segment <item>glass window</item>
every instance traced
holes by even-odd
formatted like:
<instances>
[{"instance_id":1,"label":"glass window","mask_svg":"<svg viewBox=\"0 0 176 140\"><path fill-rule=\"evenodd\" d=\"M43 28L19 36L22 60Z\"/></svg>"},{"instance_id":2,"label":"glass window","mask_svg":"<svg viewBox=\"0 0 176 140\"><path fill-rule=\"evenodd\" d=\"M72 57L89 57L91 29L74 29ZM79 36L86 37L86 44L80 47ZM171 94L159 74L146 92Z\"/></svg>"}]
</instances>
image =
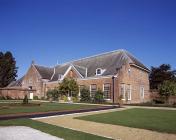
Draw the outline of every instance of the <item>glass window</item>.
<instances>
[{"instance_id":1,"label":"glass window","mask_svg":"<svg viewBox=\"0 0 176 140\"><path fill-rule=\"evenodd\" d=\"M100 68L96 70L96 75L101 75L101 69Z\"/></svg>"},{"instance_id":2,"label":"glass window","mask_svg":"<svg viewBox=\"0 0 176 140\"><path fill-rule=\"evenodd\" d=\"M111 99L111 84L107 83L108 84L104 84L104 90L103 88L104 94L104 98L107 99Z\"/></svg>"},{"instance_id":3,"label":"glass window","mask_svg":"<svg viewBox=\"0 0 176 140\"><path fill-rule=\"evenodd\" d=\"M126 98L127 100L131 100L131 85L126 85Z\"/></svg>"},{"instance_id":4,"label":"glass window","mask_svg":"<svg viewBox=\"0 0 176 140\"><path fill-rule=\"evenodd\" d=\"M97 85L96 84L92 84L90 87L90 92L92 97L94 97L97 90Z\"/></svg>"},{"instance_id":5,"label":"glass window","mask_svg":"<svg viewBox=\"0 0 176 140\"><path fill-rule=\"evenodd\" d=\"M122 99L125 99L125 84L121 84L120 89L120 94L122 97Z\"/></svg>"}]
</instances>

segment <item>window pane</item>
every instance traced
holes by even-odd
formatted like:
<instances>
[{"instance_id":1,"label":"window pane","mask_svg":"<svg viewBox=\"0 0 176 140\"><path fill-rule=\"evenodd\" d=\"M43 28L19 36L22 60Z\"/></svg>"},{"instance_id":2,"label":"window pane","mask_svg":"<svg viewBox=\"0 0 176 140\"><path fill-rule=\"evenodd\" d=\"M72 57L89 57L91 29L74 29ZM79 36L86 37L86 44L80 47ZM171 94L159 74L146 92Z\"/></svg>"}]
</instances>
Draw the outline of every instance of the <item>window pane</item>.
<instances>
[{"instance_id":1,"label":"window pane","mask_svg":"<svg viewBox=\"0 0 176 140\"><path fill-rule=\"evenodd\" d=\"M109 84L104 84L104 98L107 99L111 99L110 94L111 96L111 85Z\"/></svg>"},{"instance_id":2,"label":"window pane","mask_svg":"<svg viewBox=\"0 0 176 140\"><path fill-rule=\"evenodd\" d=\"M94 97L97 90L97 86L94 84L92 85L91 86L91 90L90 93L91 91L91 96Z\"/></svg>"},{"instance_id":3,"label":"window pane","mask_svg":"<svg viewBox=\"0 0 176 140\"><path fill-rule=\"evenodd\" d=\"M120 93L122 97L122 99L125 99L125 84L121 84Z\"/></svg>"}]
</instances>

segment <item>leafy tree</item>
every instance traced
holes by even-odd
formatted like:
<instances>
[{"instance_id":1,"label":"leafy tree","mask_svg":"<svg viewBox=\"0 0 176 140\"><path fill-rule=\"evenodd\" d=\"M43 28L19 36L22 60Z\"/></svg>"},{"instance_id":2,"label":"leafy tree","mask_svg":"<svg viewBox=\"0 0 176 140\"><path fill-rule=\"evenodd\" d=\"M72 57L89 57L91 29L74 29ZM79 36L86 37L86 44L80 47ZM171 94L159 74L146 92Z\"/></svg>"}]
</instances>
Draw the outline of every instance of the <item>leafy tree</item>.
<instances>
[{"instance_id":1,"label":"leafy tree","mask_svg":"<svg viewBox=\"0 0 176 140\"><path fill-rule=\"evenodd\" d=\"M95 103L100 103L104 102L103 92L99 89L98 88L97 92L96 92L94 97L93 100Z\"/></svg>"},{"instance_id":2,"label":"leafy tree","mask_svg":"<svg viewBox=\"0 0 176 140\"><path fill-rule=\"evenodd\" d=\"M81 98L80 101L85 102L90 102L91 100L90 96L90 92L88 88L84 87L83 87L80 92L81 93L80 98Z\"/></svg>"},{"instance_id":3,"label":"leafy tree","mask_svg":"<svg viewBox=\"0 0 176 140\"><path fill-rule=\"evenodd\" d=\"M59 88L59 90L62 94L72 96L77 97L79 92L79 87L75 79L71 78L63 78L65 79L61 82L63 83L60 83Z\"/></svg>"},{"instance_id":4,"label":"leafy tree","mask_svg":"<svg viewBox=\"0 0 176 140\"><path fill-rule=\"evenodd\" d=\"M159 93L162 97L163 96L167 98L172 95L176 95L176 82L172 81L164 81L163 84L162 83L159 87Z\"/></svg>"},{"instance_id":5,"label":"leafy tree","mask_svg":"<svg viewBox=\"0 0 176 140\"><path fill-rule=\"evenodd\" d=\"M6 53L0 52L0 87L5 87L11 83L11 82L16 80L17 74L17 70L15 58L13 56L11 52L7 51Z\"/></svg>"},{"instance_id":6,"label":"leafy tree","mask_svg":"<svg viewBox=\"0 0 176 140\"><path fill-rule=\"evenodd\" d=\"M151 69L150 78L149 76L150 82L150 87L151 89L155 89L158 90L158 86L162 84L163 82L168 80L175 81L176 81L176 76L175 78L176 72L176 71L172 71L171 68L172 67L168 64L162 64L161 66L157 67L152 67Z\"/></svg>"}]
</instances>

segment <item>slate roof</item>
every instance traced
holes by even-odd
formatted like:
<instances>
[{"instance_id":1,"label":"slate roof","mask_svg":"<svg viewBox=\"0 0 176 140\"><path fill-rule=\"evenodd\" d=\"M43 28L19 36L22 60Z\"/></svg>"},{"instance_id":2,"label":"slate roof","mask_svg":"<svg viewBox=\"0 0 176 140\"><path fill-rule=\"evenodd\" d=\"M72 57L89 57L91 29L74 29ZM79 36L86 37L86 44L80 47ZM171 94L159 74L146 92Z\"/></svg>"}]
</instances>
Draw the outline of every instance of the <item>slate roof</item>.
<instances>
[{"instance_id":1,"label":"slate roof","mask_svg":"<svg viewBox=\"0 0 176 140\"><path fill-rule=\"evenodd\" d=\"M41 76L43 80L44 79L50 79L52 77L54 70L54 68L46 67L44 66L34 65L37 70Z\"/></svg>"},{"instance_id":2,"label":"slate roof","mask_svg":"<svg viewBox=\"0 0 176 140\"><path fill-rule=\"evenodd\" d=\"M73 65L82 76L85 77L86 75L86 67L87 69L87 77L91 77L96 76L96 69L99 68L104 69L104 74L103 72L102 76L111 75L113 75L117 73L117 70L121 68L123 64L127 63L134 64L148 71L150 70L145 66L131 54L125 50L117 50L115 51L109 52L102 54L89 57L73 61L65 63L61 65L56 66L55 69L56 71L54 76L51 80L51 81L55 81L58 80L58 75L60 74L64 75L64 74L71 64L72 65Z\"/></svg>"},{"instance_id":3,"label":"slate roof","mask_svg":"<svg viewBox=\"0 0 176 140\"><path fill-rule=\"evenodd\" d=\"M87 69L87 77L91 77L96 76L96 69L99 68L103 69L104 71L105 72L101 75L103 76L116 74L117 70L121 68L123 64L127 63L134 64L148 71L150 70L145 66L131 54L125 50L117 50L115 51L109 52L98 55L93 56L69 62L59 65L58 65L52 68L35 65L36 68L42 77L43 79L47 79L51 81L56 81L58 80L58 76L59 74L64 75L67 70L71 65L75 67L80 74L84 77L86 76L86 67ZM54 69L55 67L55 73L53 76L54 71Z\"/></svg>"}]
</instances>

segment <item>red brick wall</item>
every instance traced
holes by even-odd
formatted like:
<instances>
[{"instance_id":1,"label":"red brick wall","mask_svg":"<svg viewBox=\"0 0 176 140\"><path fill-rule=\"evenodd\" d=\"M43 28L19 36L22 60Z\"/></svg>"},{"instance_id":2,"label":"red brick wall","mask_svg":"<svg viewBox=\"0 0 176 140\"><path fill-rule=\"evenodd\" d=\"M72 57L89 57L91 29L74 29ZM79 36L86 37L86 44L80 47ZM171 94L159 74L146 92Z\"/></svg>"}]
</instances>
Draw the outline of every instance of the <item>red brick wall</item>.
<instances>
[{"instance_id":1,"label":"red brick wall","mask_svg":"<svg viewBox=\"0 0 176 140\"><path fill-rule=\"evenodd\" d=\"M22 88L29 88L29 86L32 86L32 89L36 90L36 94L39 98L43 97L45 93L44 88L44 83L41 78L38 72L34 66L32 64L25 76L22 82Z\"/></svg>"},{"instance_id":2,"label":"red brick wall","mask_svg":"<svg viewBox=\"0 0 176 140\"><path fill-rule=\"evenodd\" d=\"M24 96L27 95L28 95L28 99L29 98L29 94L32 93L33 93L34 96L36 96L36 91L34 90L30 90L17 87L13 87L15 88L1 88L0 91L0 96L7 97L8 96L14 99L24 99Z\"/></svg>"}]
</instances>

